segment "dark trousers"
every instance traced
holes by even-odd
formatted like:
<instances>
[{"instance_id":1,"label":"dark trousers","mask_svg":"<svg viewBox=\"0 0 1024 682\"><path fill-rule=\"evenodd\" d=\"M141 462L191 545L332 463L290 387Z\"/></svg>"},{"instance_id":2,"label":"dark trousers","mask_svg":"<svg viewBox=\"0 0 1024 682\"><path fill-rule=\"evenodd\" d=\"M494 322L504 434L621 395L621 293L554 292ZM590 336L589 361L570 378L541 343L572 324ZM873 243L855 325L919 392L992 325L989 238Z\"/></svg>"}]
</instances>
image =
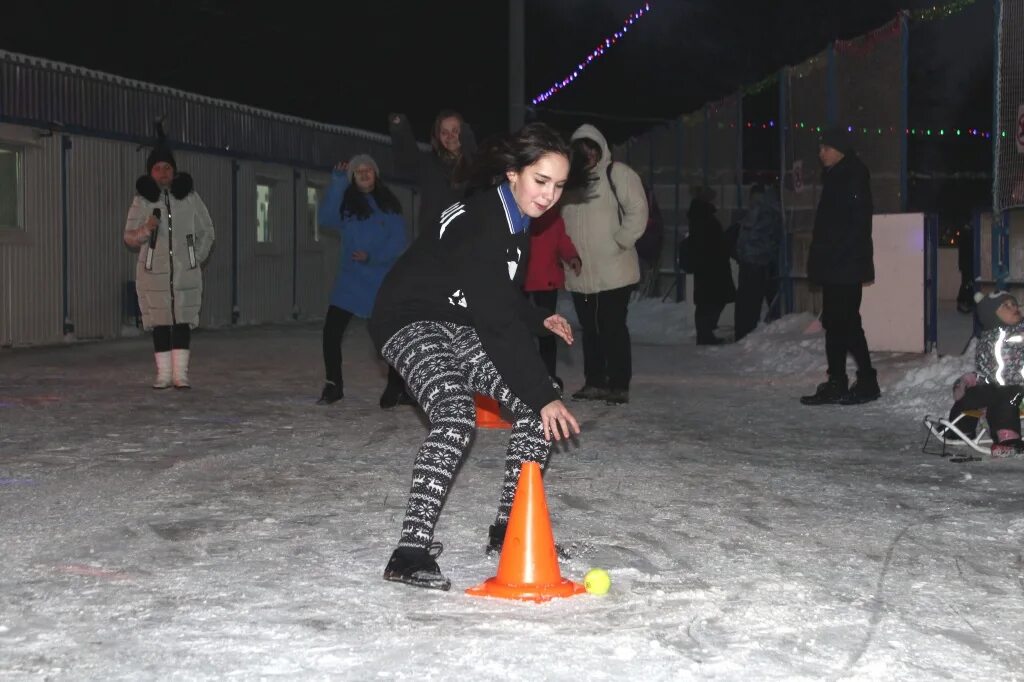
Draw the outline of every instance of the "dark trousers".
<instances>
[{"instance_id":1,"label":"dark trousers","mask_svg":"<svg viewBox=\"0 0 1024 682\"><path fill-rule=\"evenodd\" d=\"M770 274L768 265L759 265L740 263L735 308L734 324L735 328L735 340L738 341L756 328L759 321L762 301L765 297Z\"/></svg>"},{"instance_id":2,"label":"dark trousers","mask_svg":"<svg viewBox=\"0 0 1024 682\"><path fill-rule=\"evenodd\" d=\"M343 386L342 366L342 338L345 331L354 314L332 305L328 307L322 334L322 346L326 380L339 386ZM401 377L394 368L389 365L388 370L387 390L396 394L404 389L404 383Z\"/></svg>"},{"instance_id":3,"label":"dark trousers","mask_svg":"<svg viewBox=\"0 0 1024 682\"><path fill-rule=\"evenodd\" d=\"M831 378L846 377L846 362L847 354L852 355L857 365L858 372L867 374L873 371L865 335L859 310L862 299L862 284L826 284L822 286L823 298L821 324L825 330L828 373Z\"/></svg>"},{"instance_id":4,"label":"dark trousers","mask_svg":"<svg viewBox=\"0 0 1024 682\"><path fill-rule=\"evenodd\" d=\"M619 390L628 390L631 377L631 344L626 319L631 286L590 294L573 293L574 306L583 331L584 370L586 385Z\"/></svg>"},{"instance_id":5,"label":"dark trousers","mask_svg":"<svg viewBox=\"0 0 1024 682\"><path fill-rule=\"evenodd\" d=\"M167 352L173 349L189 349L191 336L190 327L186 322L173 325L166 325L154 326L153 331L154 352Z\"/></svg>"},{"instance_id":6,"label":"dark trousers","mask_svg":"<svg viewBox=\"0 0 1024 682\"><path fill-rule=\"evenodd\" d=\"M551 377L556 377L557 339L556 335L538 336L538 346L541 357ZM535 305L539 308L547 310L554 314L557 306L558 289L548 291L537 291L529 292L530 297Z\"/></svg>"},{"instance_id":7,"label":"dark trousers","mask_svg":"<svg viewBox=\"0 0 1024 682\"><path fill-rule=\"evenodd\" d=\"M694 321L698 343L712 341L716 338L713 332L717 327L720 316L725 307L724 303L713 302L715 303L699 303L695 304L694 315Z\"/></svg>"},{"instance_id":8,"label":"dark trousers","mask_svg":"<svg viewBox=\"0 0 1024 682\"><path fill-rule=\"evenodd\" d=\"M1021 430L1020 419L1020 405L1024 391L1024 387L1014 385L1004 386L989 384L978 384L966 390L962 398L955 402L950 412L950 422L966 410L985 409L985 416L991 436L995 442L1020 437ZM965 417L956 424L966 435L972 435L976 432L977 418Z\"/></svg>"}]
</instances>

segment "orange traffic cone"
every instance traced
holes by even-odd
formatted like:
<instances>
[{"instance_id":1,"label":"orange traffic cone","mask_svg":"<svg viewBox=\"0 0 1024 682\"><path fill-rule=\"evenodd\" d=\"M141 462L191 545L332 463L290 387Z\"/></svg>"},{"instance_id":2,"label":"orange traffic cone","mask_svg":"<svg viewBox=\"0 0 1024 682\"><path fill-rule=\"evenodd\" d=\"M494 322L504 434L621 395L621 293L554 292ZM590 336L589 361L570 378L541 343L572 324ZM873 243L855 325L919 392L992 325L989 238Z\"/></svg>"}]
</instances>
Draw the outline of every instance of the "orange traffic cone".
<instances>
[{"instance_id":1,"label":"orange traffic cone","mask_svg":"<svg viewBox=\"0 0 1024 682\"><path fill-rule=\"evenodd\" d=\"M561 577L542 483L540 466L535 462L528 462L523 465L509 520L496 576L475 587L468 589L467 594L474 596L487 596L543 602L556 597L567 597L585 592L584 586Z\"/></svg>"},{"instance_id":2,"label":"orange traffic cone","mask_svg":"<svg viewBox=\"0 0 1024 682\"><path fill-rule=\"evenodd\" d=\"M476 410L476 423L479 428L485 428L502 429L511 428L511 424L501 417L501 407L498 401L493 398L479 394L475 394L474 399Z\"/></svg>"}]
</instances>

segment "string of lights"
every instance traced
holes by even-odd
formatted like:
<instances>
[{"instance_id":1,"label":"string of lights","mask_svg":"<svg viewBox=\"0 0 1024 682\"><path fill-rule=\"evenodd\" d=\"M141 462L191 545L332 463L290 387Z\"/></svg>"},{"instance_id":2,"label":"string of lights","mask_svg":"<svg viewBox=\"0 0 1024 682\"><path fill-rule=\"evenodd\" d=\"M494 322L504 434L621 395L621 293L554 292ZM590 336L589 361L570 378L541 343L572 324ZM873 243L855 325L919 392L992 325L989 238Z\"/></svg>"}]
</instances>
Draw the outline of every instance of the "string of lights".
<instances>
[{"instance_id":1,"label":"string of lights","mask_svg":"<svg viewBox=\"0 0 1024 682\"><path fill-rule=\"evenodd\" d=\"M585 69L599 59L627 33L630 27L651 10L651 2L645 2L643 6L630 14L619 29L599 43L590 54L580 61L571 73L530 100L534 106L546 101L575 82ZM878 43L896 36L899 32L898 18L858 38L845 41L835 41L836 49L841 53L863 54L871 52ZM931 21L950 17L963 11L975 4L976 0L952 0L948 2L914 10L905 10L900 13L914 21ZM767 90L776 83L777 76L773 74L757 82L742 87L741 91L748 96ZM979 137L991 138L991 132L973 129L951 129L950 134L956 136L963 134ZM803 65L808 68L819 66L817 58L812 58ZM921 129L923 135L931 135L931 130ZM916 135L915 129L908 129L907 135ZM936 131L939 136L945 135L945 131L941 129Z\"/></svg>"},{"instance_id":2,"label":"string of lights","mask_svg":"<svg viewBox=\"0 0 1024 682\"><path fill-rule=\"evenodd\" d=\"M970 137L982 139L991 139L992 135L991 131L977 128L950 128L913 127L904 129L904 134L914 137L930 137L965 138ZM870 127L847 125L846 130L851 134L874 135L897 134L899 129L895 127ZM774 119L764 122L745 121L743 125L745 129L777 130L780 126ZM790 126L785 126L785 130L795 130L819 133L823 130L823 126L801 122L797 122ZM736 123L727 124L720 122L716 124L718 129L736 128ZM1002 130L1001 137L1006 138L1008 132Z\"/></svg>"},{"instance_id":3,"label":"string of lights","mask_svg":"<svg viewBox=\"0 0 1024 682\"><path fill-rule=\"evenodd\" d=\"M531 104L536 105L542 103L574 82L585 69L601 57L622 38L624 38L630 27L637 21L651 10L651 2L645 2L643 6L629 15L620 28L600 43L593 51L580 61L571 73L532 99Z\"/></svg>"}]
</instances>

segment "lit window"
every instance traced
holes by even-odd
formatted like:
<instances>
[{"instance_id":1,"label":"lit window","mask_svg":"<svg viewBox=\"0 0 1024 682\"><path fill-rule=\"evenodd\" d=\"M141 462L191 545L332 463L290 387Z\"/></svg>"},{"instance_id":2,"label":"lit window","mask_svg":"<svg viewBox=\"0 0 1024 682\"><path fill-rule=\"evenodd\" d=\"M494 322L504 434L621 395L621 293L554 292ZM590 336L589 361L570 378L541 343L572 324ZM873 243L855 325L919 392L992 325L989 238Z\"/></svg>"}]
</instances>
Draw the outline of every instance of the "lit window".
<instances>
[{"instance_id":1,"label":"lit window","mask_svg":"<svg viewBox=\"0 0 1024 682\"><path fill-rule=\"evenodd\" d=\"M256 233L257 243L270 243L272 240L272 236L270 220L271 185L266 183L258 182L256 186Z\"/></svg>"},{"instance_id":2,"label":"lit window","mask_svg":"<svg viewBox=\"0 0 1024 682\"><path fill-rule=\"evenodd\" d=\"M23 155L22 151L15 147L0 145L0 229L12 229L19 230L23 229L22 169Z\"/></svg>"},{"instance_id":3,"label":"lit window","mask_svg":"<svg viewBox=\"0 0 1024 682\"><path fill-rule=\"evenodd\" d=\"M319 231L317 215L318 214L319 196L320 191L318 187L313 185L307 185L307 210L306 219L308 232L314 242L319 242Z\"/></svg>"}]
</instances>

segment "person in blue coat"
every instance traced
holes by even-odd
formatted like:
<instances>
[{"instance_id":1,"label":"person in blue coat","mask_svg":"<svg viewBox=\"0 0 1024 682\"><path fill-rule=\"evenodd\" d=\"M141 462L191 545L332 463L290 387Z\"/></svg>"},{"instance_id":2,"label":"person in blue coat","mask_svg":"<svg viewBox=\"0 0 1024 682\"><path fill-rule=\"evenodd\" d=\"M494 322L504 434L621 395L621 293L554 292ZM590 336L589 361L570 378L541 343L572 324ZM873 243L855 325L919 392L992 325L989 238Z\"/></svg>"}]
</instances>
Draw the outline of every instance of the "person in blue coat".
<instances>
[{"instance_id":1,"label":"person in blue coat","mask_svg":"<svg viewBox=\"0 0 1024 682\"><path fill-rule=\"evenodd\" d=\"M406 247L406 226L398 199L380 179L379 168L373 158L365 154L359 154L335 167L330 185L318 209L318 222L322 227L339 231L341 239L338 269L330 295L330 304L326 315L322 339L326 381L318 404L331 404L344 397L343 386L341 341L345 330L354 315L367 320L372 312L378 289L387 273ZM413 404L406 394L404 382L399 374L389 365L387 385L380 399L381 408L390 408L400 404Z\"/></svg>"}]
</instances>

